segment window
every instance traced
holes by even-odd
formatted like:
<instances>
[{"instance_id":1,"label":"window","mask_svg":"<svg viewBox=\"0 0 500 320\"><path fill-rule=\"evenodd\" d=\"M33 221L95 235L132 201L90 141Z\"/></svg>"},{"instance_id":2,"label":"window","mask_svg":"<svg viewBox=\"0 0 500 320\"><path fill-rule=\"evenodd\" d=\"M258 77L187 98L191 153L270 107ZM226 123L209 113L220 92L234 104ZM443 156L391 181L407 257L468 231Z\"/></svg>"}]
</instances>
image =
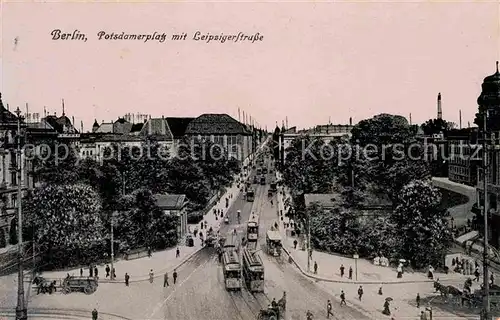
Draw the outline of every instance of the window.
<instances>
[{"instance_id":1,"label":"window","mask_svg":"<svg viewBox=\"0 0 500 320\"><path fill-rule=\"evenodd\" d=\"M17 194L12 194L11 197L11 201L12 207L17 207Z\"/></svg>"},{"instance_id":2,"label":"window","mask_svg":"<svg viewBox=\"0 0 500 320\"><path fill-rule=\"evenodd\" d=\"M16 184L17 186L17 172L11 172L11 184L15 186Z\"/></svg>"}]
</instances>

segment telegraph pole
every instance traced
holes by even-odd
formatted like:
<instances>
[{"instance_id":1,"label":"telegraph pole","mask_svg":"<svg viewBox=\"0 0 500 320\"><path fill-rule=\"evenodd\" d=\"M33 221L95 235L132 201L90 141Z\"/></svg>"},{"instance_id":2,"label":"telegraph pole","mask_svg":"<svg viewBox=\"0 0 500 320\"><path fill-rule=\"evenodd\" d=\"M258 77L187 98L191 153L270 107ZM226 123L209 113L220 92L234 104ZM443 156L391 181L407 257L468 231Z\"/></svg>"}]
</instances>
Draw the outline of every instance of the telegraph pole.
<instances>
[{"instance_id":1,"label":"telegraph pole","mask_svg":"<svg viewBox=\"0 0 500 320\"><path fill-rule=\"evenodd\" d=\"M18 223L18 271L18 296L16 310L16 320L27 320L27 310L25 302L24 291L23 256L22 220L22 208L21 204L22 198L22 167L21 160L22 156L21 147L21 121L20 116L21 112L18 106L15 112L17 116L17 162L16 166L17 176L17 195Z\"/></svg>"},{"instance_id":2,"label":"telegraph pole","mask_svg":"<svg viewBox=\"0 0 500 320\"><path fill-rule=\"evenodd\" d=\"M483 260L483 290L484 294L483 301L484 305L483 314L483 320L491 320L490 313L489 290L488 263L488 164L487 157L488 153L487 146L488 148L487 135L487 122L488 112L489 111L485 110L483 118L483 172L484 194L484 205L483 209L484 221L484 237Z\"/></svg>"}]
</instances>

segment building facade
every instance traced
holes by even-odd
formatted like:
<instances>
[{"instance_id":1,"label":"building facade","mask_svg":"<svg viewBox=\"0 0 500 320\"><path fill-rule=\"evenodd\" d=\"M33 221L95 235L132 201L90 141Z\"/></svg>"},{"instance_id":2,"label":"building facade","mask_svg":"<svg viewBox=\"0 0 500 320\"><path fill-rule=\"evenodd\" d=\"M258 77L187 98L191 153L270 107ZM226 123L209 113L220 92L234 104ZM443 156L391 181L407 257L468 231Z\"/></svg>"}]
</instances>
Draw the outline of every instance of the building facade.
<instances>
[{"instance_id":1,"label":"building facade","mask_svg":"<svg viewBox=\"0 0 500 320\"><path fill-rule=\"evenodd\" d=\"M467 128L463 129L451 130L447 133L447 138L448 152L447 156L448 160L448 180L470 186L475 186L477 183L477 175L478 167L480 164L479 153L478 153L480 146L478 143L478 133L477 128Z\"/></svg>"},{"instance_id":2,"label":"building facade","mask_svg":"<svg viewBox=\"0 0 500 320\"><path fill-rule=\"evenodd\" d=\"M236 159L242 162L255 152L253 140L254 133L247 126L239 122L227 114L204 114L190 121L186 128L185 135L191 138L202 139L206 139L223 148L228 157Z\"/></svg>"}]
</instances>

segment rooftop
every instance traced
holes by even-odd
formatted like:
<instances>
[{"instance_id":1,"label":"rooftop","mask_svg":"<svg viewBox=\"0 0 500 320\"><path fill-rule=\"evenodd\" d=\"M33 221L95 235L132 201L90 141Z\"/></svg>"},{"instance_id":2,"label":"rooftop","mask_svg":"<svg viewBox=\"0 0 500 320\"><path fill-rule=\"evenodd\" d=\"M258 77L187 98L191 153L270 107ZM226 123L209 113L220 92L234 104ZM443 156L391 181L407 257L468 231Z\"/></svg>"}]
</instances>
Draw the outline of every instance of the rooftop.
<instances>
[{"instance_id":1,"label":"rooftop","mask_svg":"<svg viewBox=\"0 0 500 320\"><path fill-rule=\"evenodd\" d=\"M170 129L174 139L178 139L184 136L186 132L186 130L190 122L196 118L169 117L168 117L166 118L165 118Z\"/></svg>"},{"instance_id":2,"label":"rooftop","mask_svg":"<svg viewBox=\"0 0 500 320\"><path fill-rule=\"evenodd\" d=\"M155 196L157 204L161 209L172 210L179 210L183 208L186 203L186 196L184 195L166 194L156 194Z\"/></svg>"},{"instance_id":3,"label":"rooftop","mask_svg":"<svg viewBox=\"0 0 500 320\"><path fill-rule=\"evenodd\" d=\"M204 114L193 120L188 124L186 131L187 136L188 135L251 135L251 132L244 125L233 118L226 114Z\"/></svg>"}]
</instances>

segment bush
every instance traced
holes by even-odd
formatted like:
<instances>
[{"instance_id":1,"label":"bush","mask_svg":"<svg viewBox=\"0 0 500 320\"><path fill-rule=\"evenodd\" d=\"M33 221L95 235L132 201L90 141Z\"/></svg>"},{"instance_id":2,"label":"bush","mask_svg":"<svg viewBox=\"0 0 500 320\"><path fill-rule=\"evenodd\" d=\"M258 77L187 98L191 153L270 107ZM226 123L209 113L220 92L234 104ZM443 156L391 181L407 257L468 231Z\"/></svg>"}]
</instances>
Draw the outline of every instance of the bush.
<instances>
[{"instance_id":1,"label":"bush","mask_svg":"<svg viewBox=\"0 0 500 320\"><path fill-rule=\"evenodd\" d=\"M187 220L188 224L196 224L202 221L203 219L203 214L199 212L192 212L187 214Z\"/></svg>"}]
</instances>

